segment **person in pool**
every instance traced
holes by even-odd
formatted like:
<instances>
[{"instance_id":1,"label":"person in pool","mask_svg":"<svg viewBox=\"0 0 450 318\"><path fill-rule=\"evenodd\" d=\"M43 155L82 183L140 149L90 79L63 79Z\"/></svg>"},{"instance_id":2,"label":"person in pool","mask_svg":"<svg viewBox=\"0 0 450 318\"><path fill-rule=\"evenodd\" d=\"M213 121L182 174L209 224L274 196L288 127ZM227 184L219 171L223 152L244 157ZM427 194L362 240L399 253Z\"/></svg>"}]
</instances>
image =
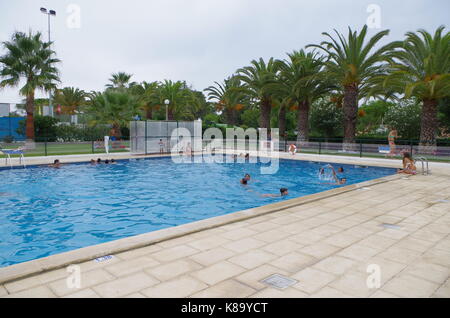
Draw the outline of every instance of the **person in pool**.
<instances>
[{"instance_id":1,"label":"person in pool","mask_svg":"<svg viewBox=\"0 0 450 318\"><path fill-rule=\"evenodd\" d=\"M280 194L264 194L261 196L266 197L280 197L287 196L288 194L288 189L286 188L281 188L280 190Z\"/></svg>"},{"instance_id":2,"label":"person in pool","mask_svg":"<svg viewBox=\"0 0 450 318\"><path fill-rule=\"evenodd\" d=\"M244 179L243 177L240 181L241 184L247 185L248 181L250 181L251 177L248 173L246 175L245 173Z\"/></svg>"},{"instance_id":3,"label":"person in pool","mask_svg":"<svg viewBox=\"0 0 450 318\"><path fill-rule=\"evenodd\" d=\"M93 159L91 159L90 162L91 165L95 165L98 163Z\"/></svg>"},{"instance_id":4,"label":"person in pool","mask_svg":"<svg viewBox=\"0 0 450 318\"><path fill-rule=\"evenodd\" d=\"M60 168L61 166L60 160L59 159L55 159L53 163L54 164L50 164L49 167L56 168Z\"/></svg>"},{"instance_id":5,"label":"person in pool","mask_svg":"<svg viewBox=\"0 0 450 318\"><path fill-rule=\"evenodd\" d=\"M101 164L102 162L101 158L98 158L97 160L97 164Z\"/></svg>"},{"instance_id":6,"label":"person in pool","mask_svg":"<svg viewBox=\"0 0 450 318\"><path fill-rule=\"evenodd\" d=\"M110 164L116 164L117 162L113 159L111 159L110 162Z\"/></svg>"}]
</instances>

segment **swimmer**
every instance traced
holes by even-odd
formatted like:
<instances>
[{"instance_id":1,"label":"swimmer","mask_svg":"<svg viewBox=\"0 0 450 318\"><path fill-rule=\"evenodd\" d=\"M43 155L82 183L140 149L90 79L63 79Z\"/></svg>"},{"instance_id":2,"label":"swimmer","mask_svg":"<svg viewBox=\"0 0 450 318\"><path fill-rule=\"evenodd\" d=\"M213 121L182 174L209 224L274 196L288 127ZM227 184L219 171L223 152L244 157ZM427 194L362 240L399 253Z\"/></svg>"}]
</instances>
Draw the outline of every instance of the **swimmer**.
<instances>
[{"instance_id":1,"label":"swimmer","mask_svg":"<svg viewBox=\"0 0 450 318\"><path fill-rule=\"evenodd\" d=\"M105 164L109 164L111 162L109 160L105 160Z\"/></svg>"},{"instance_id":2,"label":"swimmer","mask_svg":"<svg viewBox=\"0 0 450 318\"><path fill-rule=\"evenodd\" d=\"M98 163L93 159L91 159L90 163L91 165L95 165Z\"/></svg>"},{"instance_id":3,"label":"swimmer","mask_svg":"<svg viewBox=\"0 0 450 318\"><path fill-rule=\"evenodd\" d=\"M240 181L241 184L247 185L251 178L251 177L248 173L246 175L245 173L244 179L243 177Z\"/></svg>"},{"instance_id":4,"label":"swimmer","mask_svg":"<svg viewBox=\"0 0 450 318\"><path fill-rule=\"evenodd\" d=\"M116 164L117 162L113 159L111 159L110 162L112 164Z\"/></svg>"},{"instance_id":5,"label":"swimmer","mask_svg":"<svg viewBox=\"0 0 450 318\"><path fill-rule=\"evenodd\" d=\"M50 164L49 167L55 168L59 168L61 167L61 163L60 163L59 159L55 159L53 163L54 164Z\"/></svg>"},{"instance_id":6,"label":"swimmer","mask_svg":"<svg viewBox=\"0 0 450 318\"><path fill-rule=\"evenodd\" d=\"M264 194L261 196L266 197L280 197L287 196L288 194L288 189L286 188L281 188L280 190L280 194Z\"/></svg>"},{"instance_id":7,"label":"swimmer","mask_svg":"<svg viewBox=\"0 0 450 318\"><path fill-rule=\"evenodd\" d=\"M103 163L102 162L101 158L98 158L97 160L97 164Z\"/></svg>"},{"instance_id":8,"label":"swimmer","mask_svg":"<svg viewBox=\"0 0 450 318\"><path fill-rule=\"evenodd\" d=\"M248 152L247 154L246 152L245 159L249 159L250 156Z\"/></svg>"}]
</instances>

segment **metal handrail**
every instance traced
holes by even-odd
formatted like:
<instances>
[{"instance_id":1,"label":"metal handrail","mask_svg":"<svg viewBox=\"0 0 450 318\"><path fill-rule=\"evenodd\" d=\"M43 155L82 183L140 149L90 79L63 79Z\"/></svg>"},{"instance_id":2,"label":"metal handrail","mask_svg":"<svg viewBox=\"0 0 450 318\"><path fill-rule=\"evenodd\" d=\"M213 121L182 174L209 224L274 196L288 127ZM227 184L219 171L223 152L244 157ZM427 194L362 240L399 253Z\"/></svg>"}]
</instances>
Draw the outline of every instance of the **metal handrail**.
<instances>
[{"instance_id":1,"label":"metal handrail","mask_svg":"<svg viewBox=\"0 0 450 318\"><path fill-rule=\"evenodd\" d=\"M424 157L416 157L415 159L416 163L418 161L420 161L422 165L422 175L428 175L430 174L429 165L428 159ZM425 163L426 165L426 171L425 168Z\"/></svg>"}]
</instances>

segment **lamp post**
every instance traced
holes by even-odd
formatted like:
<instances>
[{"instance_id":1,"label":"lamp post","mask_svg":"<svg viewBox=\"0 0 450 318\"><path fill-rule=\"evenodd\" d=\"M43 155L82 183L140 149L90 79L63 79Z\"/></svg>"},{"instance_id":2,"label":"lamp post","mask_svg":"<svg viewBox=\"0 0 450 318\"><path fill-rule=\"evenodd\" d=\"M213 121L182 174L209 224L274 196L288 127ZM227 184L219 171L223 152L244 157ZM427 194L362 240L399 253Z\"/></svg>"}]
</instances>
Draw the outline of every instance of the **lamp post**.
<instances>
[{"instance_id":1,"label":"lamp post","mask_svg":"<svg viewBox=\"0 0 450 318\"><path fill-rule=\"evenodd\" d=\"M41 7L43 8L40 8L41 13L46 14L48 17L48 42L50 45L51 41L51 37L50 18L52 16L56 16L56 11L54 10L46 10L48 9ZM50 90L49 92L49 108L50 114L52 117L54 116L52 102L52 95Z\"/></svg>"},{"instance_id":2,"label":"lamp post","mask_svg":"<svg viewBox=\"0 0 450 318\"><path fill-rule=\"evenodd\" d=\"M166 106L166 121L168 121L168 107L170 103L170 100L168 99L167 98L164 102Z\"/></svg>"}]
</instances>

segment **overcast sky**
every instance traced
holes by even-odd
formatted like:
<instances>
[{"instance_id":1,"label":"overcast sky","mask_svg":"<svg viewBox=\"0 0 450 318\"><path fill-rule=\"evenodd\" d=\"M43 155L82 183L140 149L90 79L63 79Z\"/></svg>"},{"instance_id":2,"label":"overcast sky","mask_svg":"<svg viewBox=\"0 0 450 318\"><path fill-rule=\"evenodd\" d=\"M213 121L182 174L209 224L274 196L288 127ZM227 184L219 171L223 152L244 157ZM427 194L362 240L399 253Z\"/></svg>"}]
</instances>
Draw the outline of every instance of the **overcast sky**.
<instances>
[{"instance_id":1,"label":"overcast sky","mask_svg":"<svg viewBox=\"0 0 450 318\"><path fill-rule=\"evenodd\" d=\"M60 0L0 0L0 42L9 40L13 31L42 31L47 41L47 16L40 12L40 7L56 10L57 16L51 19L52 39L55 43L54 48L62 62L59 66L61 73L62 86L74 86L88 91L102 90L113 72L124 71L133 74L133 81L185 80L197 90L202 90L216 81L221 81L240 67L247 65L252 59L272 57L285 59L285 53L303 48L306 44L317 43L324 39L320 32L331 32L334 28L345 33L348 26L359 29L366 23L369 16L368 6L375 3L381 10L381 29L370 28L370 36L383 29L391 29L390 35L383 42L404 38L403 33L423 28L432 33L440 24L449 27L450 0L245 0ZM2 89L0 93L0 102L16 103L22 101L16 89ZM80 9L80 25L77 25L77 9ZM0 54L5 54L1 47Z\"/></svg>"}]
</instances>

